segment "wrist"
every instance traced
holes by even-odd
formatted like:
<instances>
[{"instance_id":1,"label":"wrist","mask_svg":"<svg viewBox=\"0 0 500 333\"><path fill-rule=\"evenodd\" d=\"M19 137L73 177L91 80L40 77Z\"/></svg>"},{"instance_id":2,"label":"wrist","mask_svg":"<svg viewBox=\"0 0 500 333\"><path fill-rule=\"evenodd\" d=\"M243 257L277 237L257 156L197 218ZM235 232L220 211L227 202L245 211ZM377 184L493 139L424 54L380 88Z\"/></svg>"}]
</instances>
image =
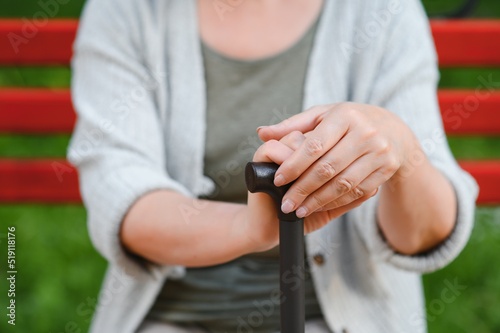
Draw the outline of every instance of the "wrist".
<instances>
[{"instance_id":1,"label":"wrist","mask_svg":"<svg viewBox=\"0 0 500 333\"><path fill-rule=\"evenodd\" d=\"M276 228L265 228L261 222L259 217L255 217L248 205L243 205L237 214L234 220L235 239L236 239L241 243L242 249L242 254L246 254L266 251L276 246L279 242L278 237L272 230Z\"/></svg>"},{"instance_id":2,"label":"wrist","mask_svg":"<svg viewBox=\"0 0 500 333\"><path fill-rule=\"evenodd\" d=\"M427 157L420 144L418 140L408 127L407 134L402 141L403 145L402 149L403 149L401 165L400 166L391 179L389 179L389 182L396 180L398 182L407 179L416 173L424 165L428 162Z\"/></svg>"},{"instance_id":3,"label":"wrist","mask_svg":"<svg viewBox=\"0 0 500 333\"><path fill-rule=\"evenodd\" d=\"M258 239L255 233L256 226L252 225L248 207L247 205L242 205L235 217L233 221L233 236L236 242L240 245L241 251L241 255L244 255L255 252L259 252L259 247L260 247Z\"/></svg>"}]
</instances>

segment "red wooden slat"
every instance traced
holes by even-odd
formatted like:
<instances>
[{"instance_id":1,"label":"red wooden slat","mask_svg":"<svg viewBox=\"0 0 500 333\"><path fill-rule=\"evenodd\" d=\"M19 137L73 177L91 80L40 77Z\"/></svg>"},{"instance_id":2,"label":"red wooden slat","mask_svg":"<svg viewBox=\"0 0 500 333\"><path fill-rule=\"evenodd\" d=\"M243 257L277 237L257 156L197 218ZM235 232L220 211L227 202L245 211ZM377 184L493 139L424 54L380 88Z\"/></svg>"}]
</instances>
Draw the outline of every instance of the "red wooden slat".
<instances>
[{"instance_id":1,"label":"red wooden slat","mask_svg":"<svg viewBox=\"0 0 500 333\"><path fill-rule=\"evenodd\" d=\"M443 89L438 92L439 101L444 125L447 134L469 135L500 135L500 90L495 91L483 90L447 90Z\"/></svg>"},{"instance_id":2,"label":"red wooden slat","mask_svg":"<svg viewBox=\"0 0 500 333\"><path fill-rule=\"evenodd\" d=\"M77 171L64 160L28 160L0 159L0 202L30 202L53 203L71 203L80 202ZM478 204L500 204L500 160L493 161L461 161L460 163L463 168L472 174L479 184L480 190Z\"/></svg>"},{"instance_id":3,"label":"red wooden slat","mask_svg":"<svg viewBox=\"0 0 500 333\"><path fill-rule=\"evenodd\" d=\"M500 20L431 20L431 26L441 67L464 66L496 66L500 65Z\"/></svg>"},{"instance_id":4,"label":"red wooden slat","mask_svg":"<svg viewBox=\"0 0 500 333\"><path fill-rule=\"evenodd\" d=\"M477 202L480 204L500 205L500 160L493 160L491 161L461 161L460 165L474 177L478 183L480 188L479 196Z\"/></svg>"},{"instance_id":5,"label":"red wooden slat","mask_svg":"<svg viewBox=\"0 0 500 333\"><path fill-rule=\"evenodd\" d=\"M75 115L71 103L69 90L21 89L0 89L0 132L5 132L25 134L36 133L70 133L74 127ZM438 95L445 128L448 134L455 134L500 135L500 91L490 91L485 89L480 91L470 90L440 90Z\"/></svg>"},{"instance_id":6,"label":"red wooden slat","mask_svg":"<svg viewBox=\"0 0 500 333\"><path fill-rule=\"evenodd\" d=\"M0 19L0 64L9 65L37 65L60 64L67 65L72 54L72 44L75 38L78 21L73 19L56 19L45 21L10 19Z\"/></svg>"},{"instance_id":7,"label":"red wooden slat","mask_svg":"<svg viewBox=\"0 0 500 333\"><path fill-rule=\"evenodd\" d=\"M71 54L71 49L78 24L78 20L51 20L47 23L30 20L0 19L0 64L68 64ZM500 20L431 20L431 26L436 43L441 66L491 66L500 65Z\"/></svg>"},{"instance_id":8,"label":"red wooden slat","mask_svg":"<svg viewBox=\"0 0 500 333\"><path fill-rule=\"evenodd\" d=\"M70 133L73 128L75 120L75 114L72 107L71 98L69 91L65 89L56 90L40 89L0 89L0 132L39 134L48 133Z\"/></svg>"},{"instance_id":9,"label":"red wooden slat","mask_svg":"<svg viewBox=\"0 0 500 333\"><path fill-rule=\"evenodd\" d=\"M77 203L81 201L79 193L77 171L64 160L32 160L0 159L0 202L18 203L23 202L62 203Z\"/></svg>"}]
</instances>

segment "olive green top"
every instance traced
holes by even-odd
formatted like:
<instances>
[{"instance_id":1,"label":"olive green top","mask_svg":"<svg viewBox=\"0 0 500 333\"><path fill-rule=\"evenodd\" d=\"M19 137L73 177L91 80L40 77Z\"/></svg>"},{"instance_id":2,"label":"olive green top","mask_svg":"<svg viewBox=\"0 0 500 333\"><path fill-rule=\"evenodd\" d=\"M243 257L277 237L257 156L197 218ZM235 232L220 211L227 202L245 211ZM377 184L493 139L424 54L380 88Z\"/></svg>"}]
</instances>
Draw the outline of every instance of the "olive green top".
<instances>
[{"instance_id":1,"label":"olive green top","mask_svg":"<svg viewBox=\"0 0 500 333\"><path fill-rule=\"evenodd\" d=\"M274 124L302 111L303 90L309 54L312 47L316 28L315 23L298 42L285 51L272 57L251 61L231 59L203 45L207 95L207 125L204 173L216 182L216 191L207 199L221 201L246 203L247 191L244 179L244 167L261 144L255 131L258 126ZM253 330L257 332L279 332L279 260L277 248L263 253L247 255L225 264L205 268L187 269L186 275L181 280L170 280L164 287L149 314L149 319L162 320L179 324L185 323L196 324L212 332L233 332ZM306 319L322 317L310 275L305 273Z\"/></svg>"}]
</instances>

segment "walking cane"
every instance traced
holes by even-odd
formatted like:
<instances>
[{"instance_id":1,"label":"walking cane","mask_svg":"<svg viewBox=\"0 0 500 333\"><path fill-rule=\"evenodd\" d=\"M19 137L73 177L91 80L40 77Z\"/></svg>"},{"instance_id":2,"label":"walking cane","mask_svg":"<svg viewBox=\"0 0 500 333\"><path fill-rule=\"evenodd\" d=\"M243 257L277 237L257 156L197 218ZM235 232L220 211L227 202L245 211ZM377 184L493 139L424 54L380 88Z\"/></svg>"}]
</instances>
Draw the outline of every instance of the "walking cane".
<instances>
[{"instance_id":1,"label":"walking cane","mask_svg":"<svg viewBox=\"0 0 500 333\"><path fill-rule=\"evenodd\" d=\"M279 187L275 186L273 181L278 165L273 163L251 162L246 165L245 174L246 186L251 193L262 192L266 193L271 196L275 203L279 222L280 279L280 288L281 294L280 317L281 333L304 333L305 314L304 303L304 232L303 219L297 217L295 212L287 214L283 213L280 208L282 199L287 190L290 188L291 184Z\"/></svg>"}]
</instances>

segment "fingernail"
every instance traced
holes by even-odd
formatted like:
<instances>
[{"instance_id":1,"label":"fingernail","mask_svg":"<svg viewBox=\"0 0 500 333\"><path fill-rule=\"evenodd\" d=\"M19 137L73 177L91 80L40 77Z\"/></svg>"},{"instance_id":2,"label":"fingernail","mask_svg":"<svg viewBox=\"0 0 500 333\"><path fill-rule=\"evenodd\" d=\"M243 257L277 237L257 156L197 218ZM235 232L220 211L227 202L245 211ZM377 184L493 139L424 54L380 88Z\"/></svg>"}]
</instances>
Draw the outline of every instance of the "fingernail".
<instances>
[{"instance_id":1,"label":"fingernail","mask_svg":"<svg viewBox=\"0 0 500 333\"><path fill-rule=\"evenodd\" d=\"M292 201L288 199L287 199L282 203L281 208L282 212L286 214L287 214L293 211L294 207L294 205Z\"/></svg>"},{"instance_id":2,"label":"fingernail","mask_svg":"<svg viewBox=\"0 0 500 333\"><path fill-rule=\"evenodd\" d=\"M306 216L307 214L307 209L305 207L301 207L297 209L296 213L297 217L302 218Z\"/></svg>"},{"instance_id":3,"label":"fingernail","mask_svg":"<svg viewBox=\"0 0 500 333\"><path fill-rule=\"evenodd\" d=\"M268 126L259 126L256 130L257 133L262 129Z\"/></svg>"},{"instance_id":4,"label":"fingernail","mask_svg":"<svg viewBox=\"0 0 500 333\"><path fill-rule=\"evenodd\" d=\"M279 187L280 186L284 185L285 184L285 180L282 174L277 174L279 175L276 175L274 180L274 184Z\"/></svg>"}]
</instances>

